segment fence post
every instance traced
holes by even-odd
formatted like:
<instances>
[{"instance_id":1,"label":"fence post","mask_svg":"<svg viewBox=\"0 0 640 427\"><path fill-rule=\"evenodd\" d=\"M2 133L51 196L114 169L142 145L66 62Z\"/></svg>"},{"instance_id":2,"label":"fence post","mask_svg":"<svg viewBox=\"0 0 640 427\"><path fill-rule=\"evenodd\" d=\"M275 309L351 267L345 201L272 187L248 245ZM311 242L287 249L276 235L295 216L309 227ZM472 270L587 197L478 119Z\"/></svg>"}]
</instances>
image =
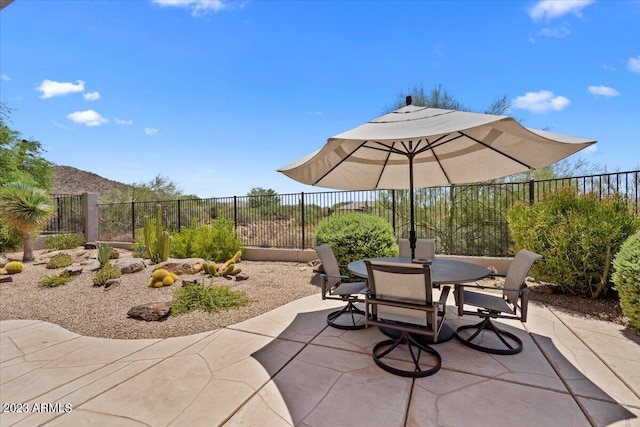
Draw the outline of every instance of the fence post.
<instances>
[{"instance_id":1,"label":"fence post","mask_svg":"<svg viewBox=\"0 0 640 427\"><path fill-rule=\"evenodd\" d=\"M395 203L396 199L395 194L395 190L393 189L391 190L392 198L392 226L395 234L397 235L396 224L396 207Z\"/></svg>"},{"instance_id":2,"label":"fence post","mask_svg":"<svg viewBox=\"0 0 640 427\"><path fill-rule=\"evenodd\" d=\"M534 196L535 188L535 181L532 179L530 179L529 182L529 204L532 205L534 204L535 200Z\"/></svg>"},{"instance_id":3,"label":"fence post","mask_svg":"<svg viewBox=\"0 0 640 427\"><path fill-rule=\"evenodd\" d=\"M84 222L84 236L86 242L96 242L99 238L99 214L98 207L99 197L98 193L91 193L85 192L83 194L82 201L83 205L82 207Z\"/></svg>"},{"instance_id":4,"label":"fence post","mask_svg":"<svg viewBox=\"0 0 640 427\"><path fill-rule=\"evenodd\" d=\"M135 242L135 203L133 200L131 203L131 215L132 215L131 219L132 229L131 228L132 236L132 242Z\"/></svg>"},{"instance_id":5,"label":"fence post","mask_svg":"<svg viewBox=\"0 0 640 427\"><path fill-rule=\"evenodd\" d=\"M302 230L302 242L301 247L304 251L305 247L305 209L304 196L304 192L301 192L301 210Z\"/></svg>"},{"instance_id":6,"label":"fence post","mask_svg":"<svg viewBox=\"0 0 640 427\"><path fill-rule=\"evenodd\" d=\"M181 201L179 198L177 201L178 219L178 232L181 232Z\"/></svg>"},{"instance_id":7,"label":"fence post","mask_svg":"<svg viewBox=\"0 0 640 427\"><path fill-rule=\"evenodd\" d=\"M233 197L234 205L234 227L237 231L237 196L234 195Z\"/></svg>"}]
</instances>

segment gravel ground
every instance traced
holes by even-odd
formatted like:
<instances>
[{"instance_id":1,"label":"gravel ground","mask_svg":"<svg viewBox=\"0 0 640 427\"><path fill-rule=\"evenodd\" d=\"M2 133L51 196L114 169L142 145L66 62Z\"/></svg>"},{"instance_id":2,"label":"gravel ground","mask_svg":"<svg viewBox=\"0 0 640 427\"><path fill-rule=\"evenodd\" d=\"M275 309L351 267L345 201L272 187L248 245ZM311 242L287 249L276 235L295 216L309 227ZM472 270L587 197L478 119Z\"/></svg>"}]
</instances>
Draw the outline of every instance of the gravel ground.
<instances>
[{"instance_id":1,"label":"gravel ground","mask_svg":"<svg viewBox=\"0 0 640 427\"><path fill-rule=\"evenodd\" d=\"M171 286L160 288L151 288L146 285L154 266L148 266L142 271L131 274L123 274L119 285L108 290L93 286L94 269L98 266L94 250L86 252L94 259L73 263L78 266L82 262L83 272L65 285L49 288L38 285L40 278L60 273L64 269L52 270L37 262L25 264L23 272L12 275L13 283L0 283L0 320L17 319L36 319L52 322L79 334L87 336L124 339L161 338L187 335L217 329L254 317L297 299L320 292L319 288L309 283L313 273L310 265L286 262L262 262L242 261L237 265L250 277L243 282L216 278L214 283L218 285L230 285L234 290L244 290L253 301L247 306L218 313L208 313L201 310L175 316L169 316L165 321L149 322L128 318L127 313L131 307L151 302L170 301L174 292L183 280L191 281L197 279L208 284L212 282L201 273L193 275L181 275L178 282ZM21 259L22 253L7 254L8 259ZM46 256L48 251L35 251L36 258ZM131 255L126 251L120 250L123 257Z\"/></svg>"},{"instance_id":2,"label":"gravel ground","mask_svg":"<svg viewBox=\"0 0 640 427\"><path fill-rule=\"evenodd\" d=\"M287 303L306 296L319 293L319 288L309 283L313 273L310 265L297 263L242 261L239 265L249 277L247 281L228 281L222 278L215 279L215 285L228 285L237 290L244 290L254 302L247 306L218 313L208 313L200 310L168 318L159 322L147 322L128 318L127 313L131 307L151 302L170 301L175 290L182 281L203 280L203 274L181 275L177 284L157 289L148 287L147 282L154 267L148 265L143 271L122 276L120 285L109 290L93 286L92 280L97 263L94 251L85 251L86 260L74 263L83 267L83 273L65 285L54 288L48 288L37 285L40 278L63 271L46 269L43 262L27 263L23 272L12 276L13 282L0 284L0 320L17 319L35 319L48 321L85 336L125 339L160 338L187 335L221 328L257 316ZM551 292L552 287L542 283L530 282L532 303L545 304L578 316L585 316L627 325L629 321L622 314L617 299L595 301ZM36 258L50 256L49 251L35 251ZM6 254L11 259L21 259L22 253ZM130 251L120 250L123 257L130 256ZM483 284L488 285L496 282L487 279ZM207 284L211 283L210 279L204 279Z\"/></svg>"}]
</instances>

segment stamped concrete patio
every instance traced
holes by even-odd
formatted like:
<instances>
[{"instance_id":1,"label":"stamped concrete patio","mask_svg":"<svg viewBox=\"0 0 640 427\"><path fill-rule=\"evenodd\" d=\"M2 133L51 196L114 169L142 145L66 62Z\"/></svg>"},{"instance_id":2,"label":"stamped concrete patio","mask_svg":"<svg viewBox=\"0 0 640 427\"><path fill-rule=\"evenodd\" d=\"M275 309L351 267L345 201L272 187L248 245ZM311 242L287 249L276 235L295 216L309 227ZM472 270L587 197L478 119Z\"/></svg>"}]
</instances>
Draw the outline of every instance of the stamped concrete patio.
<instances>
[{"instance_id":1,"label":"stamped concrete patio","mask_svg":"<svg viewBox=\"0 0 640 427\"><path fill-rule=\"evenodd\" d=\"M357 331L342 331L325 326L325 316L336 305L315 295L294 302L253 319L222 329L186 337L140 340L114 340L79 336L47 322L27 320L0 321L0 398L3 410L0 426L236 426L404 426L640 426L640 341L618 325L579 318L537 305L531 306L527 324L503 322L524 340L524 352L511 356L497 356L473 351L454 340L436 345L443 358L443 368L432 377L414 380L391 375L376 367L369 353L374 344L385 337L375 328ZM474 318L458 318L451 305L449 316L451 325L478 321Z\"/></svg>"}]
</instances>

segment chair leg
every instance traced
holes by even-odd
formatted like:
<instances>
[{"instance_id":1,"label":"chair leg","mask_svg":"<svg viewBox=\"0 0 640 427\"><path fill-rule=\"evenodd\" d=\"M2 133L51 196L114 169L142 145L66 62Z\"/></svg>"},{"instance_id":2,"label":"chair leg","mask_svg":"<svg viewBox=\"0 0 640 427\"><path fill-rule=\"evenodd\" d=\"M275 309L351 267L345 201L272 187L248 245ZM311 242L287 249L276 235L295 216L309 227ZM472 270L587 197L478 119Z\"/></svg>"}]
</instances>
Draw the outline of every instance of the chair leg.
<instances>
[{"instance_id":1,"label":"chair leg","mask_svg":"<svg viewBox=\"0 0 640 427\"><path fill-rule=\"evenodd\" d=\"M354 300L348 300L347 304L340 310L330 313L327 317L327 325L340 329L347 330L353 330L364 329L366 325L364 321L365 312L357 307L354 303ZM352 323L338 323L338 319L344 315L349 316ZM357 322L359 318L360 322Z\"/></svg>"},{"instance_id":2,"label":"chair leg","mask_svg":"<svg viewBox=\"0 0 640 427\"><path fill-rule=\"evenodd\" d=\"M465 325L458 327L455 334L456 338L463 344L476 350L492 354L509 355L516 354L522 351L523 344L520 338L513 334L497 327L490 317L485 317L482 321L476 324L470 325ZM506 348L498 348L483 346L473 342L479 335L482 331L489 331L494 333L500 340ZM466 338L460 335L460 331L464 330L476 330L470 337ZM507 338L513 342L514 344L510 343Z\"/></svg>"},{"instance_id":3,"label":"chair leg","mask_svg":"<svg viewBox=\"0 0 640 427\"><path fill-rule=\"evenodd\" d=\"M375 363L382 369L395 375L414 378L425 377L432 375L439 371L441 367L441 356L436 350L429 346L421 343L417 341L407 333L403 333L396 339L385 340L375 345L373 349L372 354ZM405 370L394 367L381 360L388 355L399 346L403 344L407 346L414 366L414 370ZM420 359L422 351L435 357L436 362L435 366L425 369L420 366Z\"/></svg>"}]
</instances>

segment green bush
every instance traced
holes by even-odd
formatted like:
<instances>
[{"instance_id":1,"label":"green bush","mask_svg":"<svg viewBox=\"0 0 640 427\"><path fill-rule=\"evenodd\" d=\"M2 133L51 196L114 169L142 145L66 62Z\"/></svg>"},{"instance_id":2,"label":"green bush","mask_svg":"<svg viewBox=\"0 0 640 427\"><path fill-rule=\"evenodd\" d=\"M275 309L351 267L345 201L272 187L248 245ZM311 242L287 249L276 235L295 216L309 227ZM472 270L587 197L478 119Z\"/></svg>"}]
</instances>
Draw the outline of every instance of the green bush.
<instances>
[{"instance_id":1,"label":"green bush","mask_svg":"<svg viewBox=\"0 0 640 427\"><path fill-rule=\"evenodd\" d=\"M108 280L120 278L122 273L120 269L110 264L106 264L97 272L93 279L93 284L96 286L104 286Z\"/></svg>"},{"instance_id":2,"label":"green bush","mask_svg":"<svg viewBox=\"0 0 640 427\"><path fill-rule=\"evenodd\" d=\"M630 319L631 326L640 336L640 231L638 231L623 243L613 262L614 271L612 277L616 289L620 298L620 304L623 314Z\"/></svg>"},{"instance_id":3,"label":"green bush","mask_svg":"<svg viewBox=\"0 0 640 427\"><path fill-rule=\"evenodd\" d=\"M617 196L601 198L596 194L579 195L574 188L564 188L551 193L541 201L531 206L519 204L509 210L507 216L515 250L526 248L544 256L544 261L533 264L532 273L539 279L557 284L565 292L577 295L595 298L606 296L610 287L610 273L612 258L618 251L621 245L640 225L638 218L634 216L623 199Z\"/></svg>"},{"instance_id":4,"label":"green bush","mask_svg":"<svg viewBox=\"0 0 640 427\"><path fill-rule=\"evenodd\" d=\"M194 257L201 258L218 262L223 262L232 257L237 251L242 250L242 240L237 237L234 227L233 221L222 219L211 220L211 225L193 226L178 233L172 233L173 240L171 248L171 256L177 258L189 258Z\"/></svg>"},{"instance_id":5,"label":"green bush","mask_svg":"<svg viewBox=\"0 0 640 427\"><path fill-rule=\"evenodd\" d=\"M72 278L69 272L64 272L58 275L46 276L39 280L39 285L46 287L55 287L63 285L69 282Z\"/></svg>"},{"instance_id":6,"label":"green bush","mask_svg":"<svg viewBox=\"0 0 640 427\"><path fill-rule=\"evenodd\" d=\"M84 242L84 237L80 235L71 233L64 233L60 234L54 235L48 237L44 240L44 244L46 248L54 250L60 250L73 249L83 244Z\"/></svg>"},{"instance_id":7,"label":"green bush","mask_svg":"<svg viewBox=\"0 0 640 427\"><path fill-rule=\"evenodd\" d=\"M46 265L46 269L54 269L66 267L70 266L73 262L73 258L70 254L64 253L59 253L50 258Z\"/></svg>"},{"instance_id":8,"label":"green bush","mask_svg":"<svg viewBox=\"0 0 640 427\"><path fill-rule=\"evenodd\" d=\"M252 300L242 291L235 291L227 286L207 286L203 284L196 284L177 289L174 293L174 299L170 314L175 315L180 314L199 309L209 312L219 312L228 309L235 308L249 304Z\"/></svg>"},{"instance_id":9,"label":"green bush","mask_svg":"<svg viewBox=\"0 0 640 427\"><path fill-rule=\"evenodd\" d=\"M339 264L344 265L358 259L374 257L397 256L398 252L397 240L391 224L383 218L368 214L352 212L346 212L332 216L321 221L315 229L315 239L316 245L327 244L331 247Z\"/></svg>"},{"instance_id":10,"label":"green bush","mask_svg":"<svg viewBox=\"0 0 640 427\"><path fill-rule=\"evenodd\" d=\"M12 227L7 226L1 218L0 220L0 253L5 252L12 252L17 250L22 247L22 238L20 232L16 229Z\"/></svg>"},{"instance_id":11,"label":"green bush","mask_svg":"<svg viewBox=\"0 0 640 427\"><path fill-rule=\"evenodd\" d=\"M111 256L112 249L112 245L105 243L97 243L97 259L99 262L101 268L108 264L110 260Z\"/></svg>"}]
</instances>

